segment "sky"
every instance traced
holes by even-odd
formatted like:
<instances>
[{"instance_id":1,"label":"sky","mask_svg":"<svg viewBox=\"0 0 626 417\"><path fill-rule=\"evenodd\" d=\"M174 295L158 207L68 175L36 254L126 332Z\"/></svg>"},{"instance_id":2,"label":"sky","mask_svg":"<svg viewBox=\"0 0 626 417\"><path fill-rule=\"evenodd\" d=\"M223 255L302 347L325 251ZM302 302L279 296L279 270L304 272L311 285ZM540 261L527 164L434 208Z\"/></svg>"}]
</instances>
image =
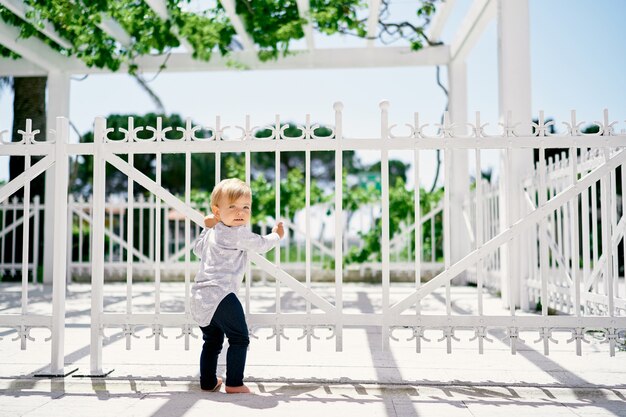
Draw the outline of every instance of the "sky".
<instances>
[{"instance_id":1,"label":"sky","mask_svg":"<svg viewBox=\"0 0 626 417\"><path fill-rule=\"evenodd\" d=\"M380 130L380 100L390 100L390 123L412 123L414 112L419 112L422 122L437 123L445 105L445 97L437 85L434 67L316 70L231 71L198 73L162 73L149 84L162 100L168 113L176 113L200 123L211 125L219 114L226 125L242 124L246 114L250 114L254 125L272 124L276 114L281 114L281 120L303 122L308 112L314 122L332 124L334 120L333 103L340 100L344 105L344 135L350 137L374 137ZM530 0L530 37L533 116L541 110L558 122L568 120L570 109L576 109L580 120L601 120L603 108L609 108L612 119L621 121L617 129L626 129L626 36L626 0ZM141 114L156 110L154 105L133 79L124 74L90 75L85 79L79 76L71 82L70 119L82 133L91 130L94 118L100 115L132 113ZM498 118L497 27L494 18L467 58L468 76L468 115L481 110L481 119L496 125ZM450 43L472 1L459 0L441 37L445 43ZM6 89L0 93L0 130L12 130L12 93ZM421 179L423 186L433 182L434 153L422 152ZM363 40L317 37L317 47L363 46ZM411 12L415 6L409 0L394 0L392 13L398 16ZM497 151L488 151L483 157L486 166L497 168ZM0 180L8 178L8 157L0 157ZM359 155L366 162L376 160L378 153L372 152ZM403 158L397 152L392 157Z\"/></svg>"}]
</instances>

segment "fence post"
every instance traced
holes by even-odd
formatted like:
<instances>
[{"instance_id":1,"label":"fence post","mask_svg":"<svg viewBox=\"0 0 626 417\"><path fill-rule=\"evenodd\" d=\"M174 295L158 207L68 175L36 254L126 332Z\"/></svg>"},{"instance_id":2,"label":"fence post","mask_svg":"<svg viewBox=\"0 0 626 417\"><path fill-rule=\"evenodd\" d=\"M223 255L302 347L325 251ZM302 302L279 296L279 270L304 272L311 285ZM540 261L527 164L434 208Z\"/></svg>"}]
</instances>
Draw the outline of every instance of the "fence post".
<instances>
[{"instance_id":1,"label":"fence post","mask_svg":"<svg viewBox=\"0 0 626 417\"><path fill-rule=\"evenodd\" d=\"M389 191L389 152L387 148L387 143L389 136L389 127L388 115L390 103L386 100L380 102L381 116L381 139L382 143L381 160L381 200L382 210L381 214L382 220L381 252L382 258L382 293L383 299L382 303L383 315L381 334L382 336L382 350L389 350L389 334L390 330L389 326L390 304L389 296L390 290L390 257L389 248L390 244Z\"/></svg>"},{"instance_id":2,"label":"fence post","mask_svg":"<svg viewBox=\"0 0 626 417\"><path fill-rule=\"evenodd\" d=\"M54 211L59 207L53 204L56 194L54 193L57 182L55 178L55 170L48 170L45 174L45 181L44 202L45 206L44 215L44 229L43 240L44 238L43 280L44 283L53 283L54 259L54 228L53 221L55 217ZM56 71L50 71L47 77L48 95L46 124L49 130L58 123L58 117L69 116L69 102L70 76L68 73ZM57 141L59 136L57 131ZM69 131L67 137L69 140ZM42 132L46 137L45 132Z\"/></svg>"},{"instance_id":3,"label":"fence post","mask_svg":"<svg viewBox=\"0 0 626 417\"><path fill-rule=\"evenodd\" d=\"M519 123L519 128L511 121L509 126L515 131L506 131L504 140L509 140L509 148L502 151L501 158L501 190L500 209L502 230L509 227L522 217L526 210L522 211L523 205L523 186L521 179L526 177L532 167L533 155L531 150L512 147L514 136L530 136L531 110L531 87L529 19L529 9L528 0L511 1L507 0L499 0L497 4L499 97L499 108L500 118L503 123L508 113L513 114ZM510 307L512 313L519 302L520 282L528 276L528 264L520 261L528 258L527 250L522 244L524 233L502 246L501 279L502 298L504 305Z\"/></svg>"},{"instance_id":4,"label":"fence post","mask_svg":"<svg viewBox=\"0 0 626 417\"><path fill-rule=\"evenodd\" d=\"M53 298L52 313L52 337L50 374L65 376L64 365L64 341L65 319L66 279L67 258L65 254L67 247L67 210L69 165L67 147L69 136L69 119L62 117L56 118L54 188L54 205L56 209L54 213L54 244L52 249L53 257L53 285L52 294Z\"/></svg>"},{"instance_id":5,"label":"fence post","mask_svg":"<svg viewBox=\"0 0 626 417\"><path fill-rule=\"evenodd\" d=\"M92 263L91 286L91 332L90 355L90 373L94 376L103 374L102 365L102 350L101 317L103 310L104 259L105 196L106 191L105 174L106 162L104 152L104 138L106 134L106 119L98 116L95 121L94 134L93 179L93 209L92 232Z\"/></svg>"},{"instance_id":6,"label":"fence post","mask_svg":"<svg viewBox=\"0 0 626 417\"><path fill-rule=\"evenodd\" d=\"M336 351L343 351L343 295L342 291L343 281L343 253L344 248L342 248L344 228L343 201L343 152L341 142L343 138L342 117L343 103L337 102L333 105L335 112L335 139L337 142L337 150L335 156L335 262L335 292L336 324L335 330L336 346ZM348 249L346 244L345 250Z\"/></svg>"},{"instance_id":7,"label":"fence post","mask_svg":"<svg viewBox=\"0 0 626 417\"><path fill-rule=\"evenodd\" d=\"M451 176L448 184L450 189L446 189L445 193L450 195L450 215L449 219L451 235L456 236L450 244L450 258L451 263L457 262L470 252L470 243L469 233L464 220L463 205L469 198L469 174L468 149L452 149L448 152L449 158L446 162L450 163L453 168L450 172ZM449 93L449 114L453 128L451 134L458 136L467 134L467 67L463 58L458 58L448 63ZM455 277L455 282L461 285L466 283L466 271ZM476 171L477 184L481 173ZM481 152L478 148L475 152Z\"/></svg>"}]
</instances>

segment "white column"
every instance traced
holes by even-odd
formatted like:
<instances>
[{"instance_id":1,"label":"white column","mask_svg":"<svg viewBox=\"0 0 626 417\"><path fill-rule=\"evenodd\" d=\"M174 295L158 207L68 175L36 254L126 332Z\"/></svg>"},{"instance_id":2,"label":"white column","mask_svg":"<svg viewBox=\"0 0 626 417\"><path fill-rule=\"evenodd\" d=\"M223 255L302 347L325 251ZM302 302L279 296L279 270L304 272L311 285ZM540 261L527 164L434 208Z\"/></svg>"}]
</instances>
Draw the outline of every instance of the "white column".
<instances>
[{"instance_id":1,"label":"white column","mask_svg":"<svg viewBox=\"0 0 626 417\"><path fill-rule=\"evenodd\" d=\"M42 132L47 139L49 130L55 128L57 117L65 117L69 119L69 104L70 78L69 74L61 72L52 72L48 73L47 86L46 124L48 132ZM54 203L54 189L55 179L54 170L46 170L45 180L44 241L44 267L43 271L44 283L52 283L53 269L53 246L54 208L59 203Z\"/></svg>"},{"instance_id":2,"label":"white column","mask_svg":"<svg viewBox=\"0 0 626 417\"><path fill-rule=\"evenodd\" d=\"M68 175L69 171L67 144L69 136L68 119L64 118L58 118L55 124L47 126L56 126L55 163L54 169L57 181L53 184L57 210L53 219L53 230L54 234L53 247L53 288L52 327L51 366L50 373L64 375L64 341L65 319L66 272L67 229L68 225L67 220Z\"/></svg>"},{"instance_id":3,"label":"white column","mask_svg":"<svg viewBox=\"0 0 626 417\"><path fill-rule=\"evenodd\" d=\"M450 217L452 241L450 247L451 264L458 261L470 252L470 242L469 237L463 216L463 205L469 195L468 150L454 149L451 153L451 163L453 175L450 180ZM458 59L450 62L448 66L449 92L449 113L451 121L455 126L454 133L458 135L467 135L467 70L465 61ZM461 273L454 281L460 284L465 283L465 273Z\"/></svg>"},{"instance_id":4,"label":"white column","mask_svg":"<svg viewBox=\"0 0 626 417\"><path fill-rule=\"evenodd\" d=\"M529 11L528 0L498 0L497 20L498 28L499 107L500 121L504 122L507 112L511 112L514 121L524 123L516 128L517 134L530 134L531 110L530 38L529 33ZM521 181L531 170L533 163L533 153L531 149L511 150L507 158L506 151L502 151L500 170L500 201L501 227L506 228L523 216L523 190ZM521 280L528 276L527 249L522 243L522 239L518 237L503 247L502 260L502 298L505 306L510 307L510 299L519 304L519 291Z\"/></svg>"}]
</instances>

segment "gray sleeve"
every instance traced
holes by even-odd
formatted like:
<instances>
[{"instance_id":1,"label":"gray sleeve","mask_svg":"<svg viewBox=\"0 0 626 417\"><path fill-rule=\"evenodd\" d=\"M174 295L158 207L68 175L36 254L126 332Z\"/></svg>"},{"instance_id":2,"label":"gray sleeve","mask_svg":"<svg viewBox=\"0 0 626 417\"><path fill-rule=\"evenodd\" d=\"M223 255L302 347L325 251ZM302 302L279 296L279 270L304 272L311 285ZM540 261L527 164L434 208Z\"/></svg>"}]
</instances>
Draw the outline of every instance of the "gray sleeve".
<instances>
[{"instance_id":1,"label":"gray sleeve","mask_svg":"<svg viewBox=\"0 0 626 417\"><path fill-rule=\"evenodd\" d=\"M244 227L243 227L238 230L237 239L237 246L242 249L261 253L265 253L274 247L280 241L280 237L278 234L273 232L267 235L263 236L257 234Z\"/></svg>"},{"instance_id":2,"label":"gray sleeve","mask_svg":"<svg viewBox=\"0 0 626 417\"><path fill-rule=\"evenodd\" d=\"M199 258L201 258L208 233L209 229L208 228L204 228L201 233L200 235L196 240L193 245L193 253Z\"/></svg>"}]
</instances>

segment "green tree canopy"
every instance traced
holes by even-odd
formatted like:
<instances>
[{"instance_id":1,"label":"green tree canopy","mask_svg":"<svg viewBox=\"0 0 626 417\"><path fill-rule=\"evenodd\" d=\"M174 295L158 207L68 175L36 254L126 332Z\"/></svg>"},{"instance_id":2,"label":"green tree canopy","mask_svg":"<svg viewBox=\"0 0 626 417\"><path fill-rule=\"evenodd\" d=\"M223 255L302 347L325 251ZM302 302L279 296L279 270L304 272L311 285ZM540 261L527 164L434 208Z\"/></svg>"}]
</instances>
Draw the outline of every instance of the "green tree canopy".
<instances>
[{"instance_id":1,"label":"green tree canopy","mask_svg":"<svg viewBox=\"0 0 626 417\"><path fill-rule=\"evenodd\" d=\"M20 28L22 38L36 37L64 55L78 57L88 65L117 71L123 63L128 63L131 74L137 70L134 60L141 55L166 53L181 44L179 38L184 38L192 47L193 58L209 61L216 50L222 55L241 48L235 37L235 31L221 2L217 1L214 7L198 12L188 11L186 7L190 0L166 0L169 19L162 19L145 1L137 0L23 0L29 9L24 20L0 5L0 17L3 21ZM309 21L314 29L328 35L339 33L365 38L367 34L367 0L311 0L309 14L301 17L296 0L236 0L236 10L253 42L258 46L258 56L261 61L276 59L291 53L292 41L304 38L303 25ZM402 39L408 40L413 50L418 50L430 41L424 33L439 0L422 0L417 2L415 16L399 20L390 18L389 1L383 1L379 17L379 30L377 36L386 42ZM122 45L101 28L102 19L110 17L118 22L132 40L129 45ZM68 41L70 45L60 45L37 30L37 26L43 26L46 21L50 22L59 35ZM0 55L17 58L17 54L0 45Z\"/></svg>"}]
</instances>

